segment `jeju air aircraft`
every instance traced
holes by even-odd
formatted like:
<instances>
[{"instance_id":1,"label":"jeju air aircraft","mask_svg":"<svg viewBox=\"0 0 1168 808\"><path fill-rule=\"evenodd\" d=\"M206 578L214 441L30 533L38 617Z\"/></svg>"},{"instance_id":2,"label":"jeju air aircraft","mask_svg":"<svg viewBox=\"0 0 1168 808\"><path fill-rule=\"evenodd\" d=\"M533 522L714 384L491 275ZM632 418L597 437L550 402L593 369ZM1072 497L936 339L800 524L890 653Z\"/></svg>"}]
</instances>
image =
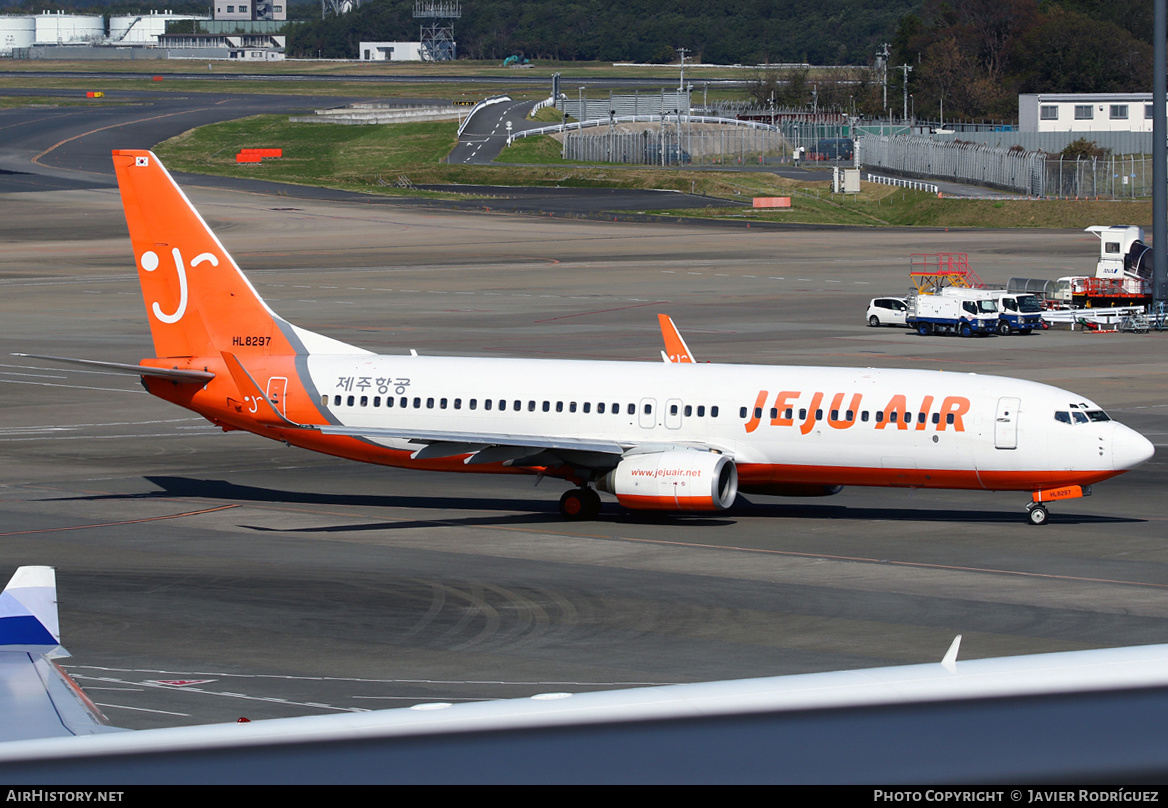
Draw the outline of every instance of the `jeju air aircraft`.
<instances>
[{"instance_id":1,"label":"jeju air aircraft","mask_svg":"<svg viewBox=\"0 0 1168 808\"><path fill-rule=\"evenodd\" d=\"M329 455L406 469L543 475L571 483L558 504L565 519L595 519L605 491L627 509L710 513L731 508L738 494L829 496L847 485L1030 492L1026 518L1035 525L1047 522L1050 501L1086 496L1092 485L1140 465L1153 455L1153 444L1081 395L1038 383L994 376L917 370L698 364L669 318L660 317L666 347L661 362L598 361L380 355L292 325L268 307L153 153L121 149L113 157L156 354L133 365L72 360L140 375L149 393L191 410L226 430L243 430Z\"/></svg>"}]
</instances>

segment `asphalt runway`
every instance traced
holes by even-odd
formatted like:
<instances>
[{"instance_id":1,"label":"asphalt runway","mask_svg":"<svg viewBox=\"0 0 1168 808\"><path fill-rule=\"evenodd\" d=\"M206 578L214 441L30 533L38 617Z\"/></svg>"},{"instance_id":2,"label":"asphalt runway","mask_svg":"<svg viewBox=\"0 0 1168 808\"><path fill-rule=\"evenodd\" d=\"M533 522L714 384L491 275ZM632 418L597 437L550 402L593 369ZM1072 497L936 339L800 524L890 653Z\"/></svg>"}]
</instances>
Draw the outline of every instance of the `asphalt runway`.
<instances>
[{"instance_id":1,"label":"asphalt runway","mask_svg":"<svg viewBox=\"0 0 1168 808\"><path fill-rule=\"evenodd\" d=\"M625 512L609 498L595 523L564 523L555 508L564 484L525 478L409 473L340 461L213 426L142 391L137 379L12 357L14 351L135 362L152 351L116 189L98 188L0 195L0 289L0 578L24 563L56 566L67 666L118 726L141 728L655 684L939 661L956 633L968 658L1168 641L1168 534L1164 500L1168 378L1161 335L1088 335L1063 331L990 339L922 338L902 329L869 329L863 319L869 297L906 291L910 252L968 252L973 268L990 283L1016 276L1055 277L1092 268L1098 242L1077 232L814 231L572 220L375 205L199 187L188 193L274 309L299 325L381 352L661 361L657 312L670 313L700 361L929 368L1031 378L1079 391L1155 441L1162 454L1140 469L1096 487L1094 497L1056 504L1047 527L1024 524L1025 494L851 488L825 500L751 497L727 515L673 517Z\"/></svg>"}]
</instances>

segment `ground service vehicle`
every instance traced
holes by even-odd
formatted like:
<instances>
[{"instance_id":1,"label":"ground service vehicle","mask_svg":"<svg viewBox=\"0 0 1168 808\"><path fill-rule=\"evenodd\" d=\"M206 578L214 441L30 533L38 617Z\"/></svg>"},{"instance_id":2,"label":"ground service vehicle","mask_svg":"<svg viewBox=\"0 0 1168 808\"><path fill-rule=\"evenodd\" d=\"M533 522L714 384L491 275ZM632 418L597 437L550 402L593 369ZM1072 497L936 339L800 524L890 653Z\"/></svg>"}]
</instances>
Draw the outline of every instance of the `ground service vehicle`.
<instances>
[{"instance_id":1,"label":"ground service vehicle","mask_svg":"<svg viewBox=\"0 0 1168 808\"><path fill-rule=\"evenodd\" d=\"M907 299L895 297L882 297L871 300L866 313L867 323L872 327L886 325L890 326L895 325L902 326L906 325L905 319L908 307Z\"/></svg>"},{"instance_id":2,"label":"ground service vehicle","mask_svg":"<svg viewBox=\"0 0 1168 808\"><path fill-rule=\"evenodd\" d=\"M1143 240L1143 229L1137 226L1092 226L1085 229L1100 238L1100 253L1095 276L1065 276L1058 279L1048 299L1079 308L1103 308L1134 305L1149 305L1152 301L1152 250Z\"/></svg>"},{"instance_id":3,"label":"ground service vehicle","mask_svg":"<svg viewBox=\"0 0 1168 808\"><path fill-rule=\"evenodd\" d=\"M940 294L916 295L910 298L905 322L923 336L934 334L957 334L963 337L993 334L998 330L999 312L998 305L987 289L945 287Z\"/></svg>"},{"instance_id":4,"label":"ground service vehicle","mask_svg":"<svg viewBox=\"0 0 1168 808\"><path fill-rule=\"evenodd\" d=\"M1042 307L1037 297L1033 294L995 290L989 293L996 299L999 309L999 317L997 325L997 333L1004 336L1013 333L1028 335L1035 329L1042 329L1044 325L1041 313Z\"/></svg>"}]
</instances>

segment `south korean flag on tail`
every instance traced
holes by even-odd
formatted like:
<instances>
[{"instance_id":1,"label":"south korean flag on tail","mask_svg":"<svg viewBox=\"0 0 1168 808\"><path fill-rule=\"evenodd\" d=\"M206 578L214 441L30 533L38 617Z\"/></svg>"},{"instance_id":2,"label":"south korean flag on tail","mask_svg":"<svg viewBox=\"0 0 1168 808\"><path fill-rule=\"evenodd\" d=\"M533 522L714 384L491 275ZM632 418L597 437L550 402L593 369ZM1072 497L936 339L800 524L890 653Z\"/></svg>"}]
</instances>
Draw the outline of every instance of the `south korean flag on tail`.
<instances>
[{"instance_id":1,"label":"south korean flag on tail","mask_svg":"<svg viewBox=\"0 0 1168 808\"><path fill-rule=\"evenodd\" d=\"M149 156L135 156L135 167L145 167L149 165Z\"/></svg>"}]
</instances>

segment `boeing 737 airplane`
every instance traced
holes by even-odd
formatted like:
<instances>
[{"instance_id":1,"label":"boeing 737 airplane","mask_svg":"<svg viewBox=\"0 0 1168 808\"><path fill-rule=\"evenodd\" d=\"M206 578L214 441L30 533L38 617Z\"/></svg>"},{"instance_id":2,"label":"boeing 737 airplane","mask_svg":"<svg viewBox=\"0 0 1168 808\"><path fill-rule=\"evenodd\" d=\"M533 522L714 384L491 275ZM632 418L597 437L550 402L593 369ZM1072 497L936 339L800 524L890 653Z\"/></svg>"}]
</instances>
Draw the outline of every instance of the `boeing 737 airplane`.
<instances>
[{"instance_id":1,"label":"boeing 737 airplane","mask_svg":"<svg viewBox=\"0 0 1168 808\"><path fill-rule=\"evenodd\" d=\"M378 355L290 324L269 309L154 154L142 149L112 153L156 353L137 365L80 362L139 374L148 392L198 413L225 430L239 429L335 456L394 467L446 471L541 474L573 483L559 503L566 519L593 519L600 509L599 489L630 509L719 512L732 506L738 493L808 496L835 494L845 485L1029 491L1028 521L1043 524L1050 501L1085 496L1092 485L1137 466L1153 456L1153 445L1140 434L1112 420L1098 405L1077 394L1030 381L938 371L696 364L670 319L660 318L668 350L661 363Z\"/></svg>"}]
</instances>

